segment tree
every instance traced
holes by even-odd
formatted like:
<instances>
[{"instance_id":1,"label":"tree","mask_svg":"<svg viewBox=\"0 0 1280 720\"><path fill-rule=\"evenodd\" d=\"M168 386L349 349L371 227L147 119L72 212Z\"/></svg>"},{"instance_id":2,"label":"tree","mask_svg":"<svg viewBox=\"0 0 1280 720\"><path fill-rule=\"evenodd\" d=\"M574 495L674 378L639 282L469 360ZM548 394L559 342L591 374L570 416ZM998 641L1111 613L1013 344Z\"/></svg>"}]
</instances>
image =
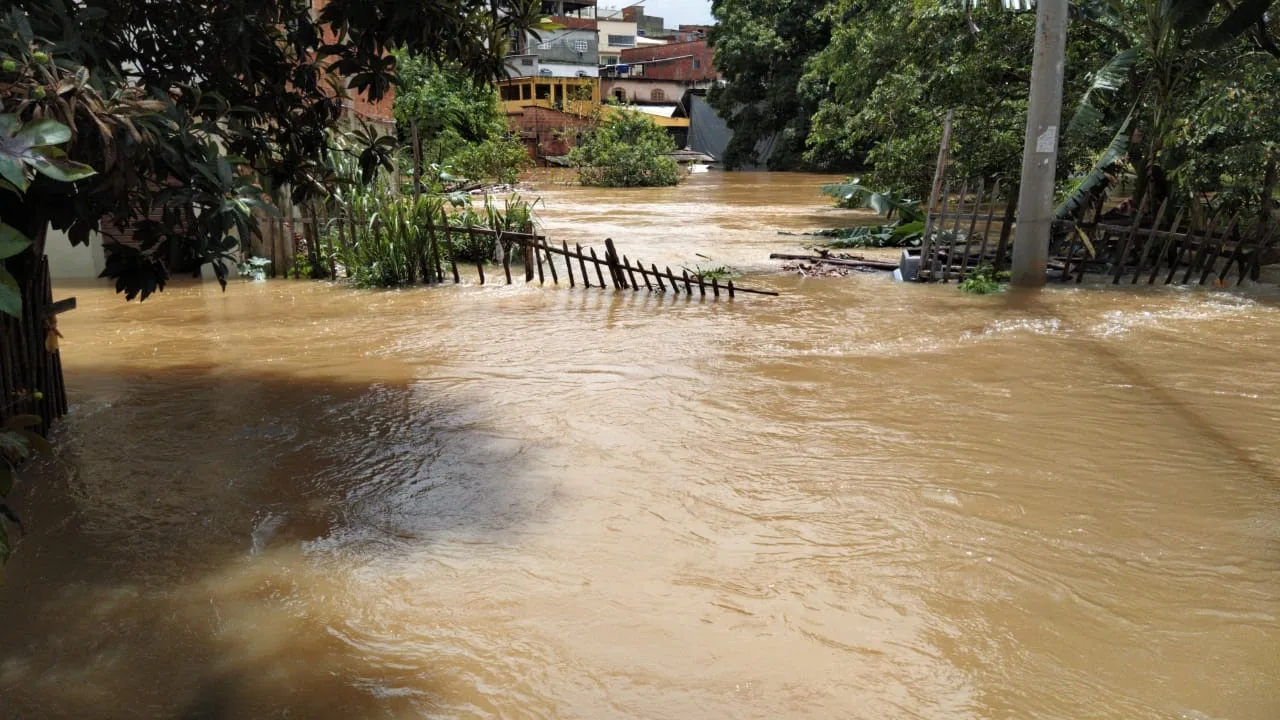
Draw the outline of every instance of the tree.
<instances>
[{"instance_id":1,"label":"tree","mask_svg":"<svg viewBox=\"0 0 1280 720\"><path fill-rule=\"evenodd\" d=\"M1114 138L1090 172L1070 193L1059 214L1075 212L1088 196L1103 191L1115 175L1112 168L1128 154L1138 171L1134 201L1147 199L1152 208L1180 191L1171 183L1178 178L1202 191L1207 189L1200 178L1188 177L1209 148L1178 144L1180 140L1198 142L1209 128L1194 124L1196 116L1211 121L1214 110L1228 94L1239 98L1240 91L1229 87L1231 81L1258 75L1274 80L1273 62L1280 54L1270 33L1268 11L1275 0L1130 0L1121 4L1085 3L1081 11L1094 25L1120 40L1120 51L1096 71L1067 128L1067 136L1104 126L1114 131ZM1236 142L1245 143L1252 134L1246 131L1238 135ZM1266 100L1260 96L1253 109L1266 109ZM1259 168L1268 163L1265 154L1255 159ZM1264 55L1257 65L1249 57ZM1224 140L1226 133L1211 133Z\"/></svg>"},{"instance_id":2,"label":"tree","mask_svg":"<svg viewBox=\"0 0 1280 720\"><path fill-rule=\"evenodd\" d=\"M56 116L74 132L65 154L99 171L68 190L38 178L23 196L0 199L2 219L36 241L29 251L5 263L20 282L35 269L49 222L81 244L106 221L121 223L163 210L164 222L142 224L139 249L113 257L107 272L131 298L162 289L170 269L212 263L220 279L226 276L225 254L257 232L251 211L259 188L291 187L294 201L304 202L324 193L324 160L347 88L377 101L398 81L392 50L403 48L481 79L502 73L505 38L536 24L540 3L535 0L331 0L316 14L308 0L225 0L203 3L178 3L159 0L0 0L0 32L5 58L0 93L6 111L23 121ZM375 156L388 148L370 147Z\"/></svg>"},{"instance_id":3,"label":"tree","mask_svg":"<svg viewBox=\"0 0 1280 720\"><path fill-rule=\"evenodd\" d=\"M493 180L506 183L514 182L520 172L532 163L523 145L510 132L495 89L488 83L478 83L455 67L442 67L427 59L403 53L396 53L400 82L395 101L395 114L402 134L410 134L415 126L422 140L424 161L448 167L455 173L473 180Z\"/></svg>"},{"instance_id":4,"label":"tree","mask_svg":"<svg viewBox=\"0 0 1280 720\"><path fill-rule=\"evenodd\" d=\"M676 151L675 142L667 132L658 126L647 116L640 112L620 109L615 116L587 132L581 144L572 150L569 157L571 162L580 168L580 182L585 185L609 187L638 187L673 186L679 183L679 168L677 163L667 155Z\"/></svg>"},{"instance_id":5,"label":"tree","mask_svg":"<svg viewBox=\"0 0 1280 720\"><path fill-rule=\"evenodd\" d=\"M711 29L709 40L715 50L715 64L728 83L709 92L708 102L723 116L734 133L723 160L729 168L761 161L756 147L776 136L777 140L768 159L769 169L799 169L805 165L803 154L812 116L826 87L821 78L805 77L809 59L827 45L830 34L830 16L824 10L829 0L713 0L713 14L719 24Z\"/></svg>"}]
</instances>

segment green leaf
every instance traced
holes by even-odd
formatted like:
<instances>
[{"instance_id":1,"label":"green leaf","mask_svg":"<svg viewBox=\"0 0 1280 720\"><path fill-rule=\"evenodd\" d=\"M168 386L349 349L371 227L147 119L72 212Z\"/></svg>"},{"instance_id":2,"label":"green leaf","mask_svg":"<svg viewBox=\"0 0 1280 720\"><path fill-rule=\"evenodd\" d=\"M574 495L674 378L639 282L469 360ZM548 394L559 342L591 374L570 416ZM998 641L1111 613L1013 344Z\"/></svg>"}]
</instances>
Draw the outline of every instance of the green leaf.
<instances>
[{"instance_id":1,"label":"green leaf","mask_svg":"<svg viewBox=\"0 0 1280 720\"><path fill-rule=\"evenodd\" d=\"M0 431L0 459L5 462L23 460L30 456L31 450L24 438L16 432L6 431Z\"/></svg>"},{"instance_id":2,"label":"green leaf","mask_svg":"<svg viewBox=\"0 0 1280 720\"><path fill-rule=\"evenodd\" d=\"M1122 157L1127 154L1131 138L1130 127L1138 108L1135 107L1122 124L1107 149L1099 156L1092 169L1071 191L1055 212L1055 219L1070 219L1084 210L1090 199L1099 188L1104 189L1109 182L1107 172Z\"/></svg>"},{"instance_id":3,"label":"green leaf","mask_svg":"<svg viewBox=\"0 0 1280 720\"><path fill-rule=\"evenodd\" d=\"M1192 46L1198 49L1218 49L1243 34L1264 19L1274 0L1242 0L1220 24L1203 32L1193 41Z\"/></svg>"},{"instance_id":4,"label":"green leaf","mask_svg":"<svg viewBox=\"0 0 1280 720\"><path fill-rule=\"evenodd\" d=\"M48 145L58 145L71 141L72 135L69 127L51 119L43 119L31 123L20 130L14 137L22 149L33 148Z\"/></svg>"},{"instance_id":5,"label":"green leaf","mask_svg":"<svg viewBox=\"0 0 1280 720\"><path fill-rule=\"evenodd\" d=\"M0 460L0 499L6 496L12 491L16 478L13 468L6 462Z\"/></svg>"},{"instance_id":6,"label":"green leaf","mask_svg":"<svg viewBox=\"0 0 1280 720\"><path fill-rule=\"evenodd\" d=\"M22 311L22 303L21 292L15 278L4 268L0 266L0 312L16 317L21 317Z\"/></svg>"},{"instance_id":7,"label":"green leaf","mask_svg":"<svg viewBox=\"0 0 1280 720\"><path fill-rule=\"evenodd\" d=\"M25 192L29 184L24 166L20 158L7 152L0 151L0 176L19 193Z\"/></svg>"},{"instance_id":8,"label":"green leaf","mask_svg":"<svg viewBox=\"0 0 1280 720\"><path fill-rule=\"evenodd\" d=\"M18 131L21 126L21 120L16 114L0 114L0 134L6 137L12 137Z\"/></svg>"},{"instance_id":9,"label":"green leaf","mask_svg":"<svg viewBox=\"0 0 1280 720\"><path fill-rule=\"evenodd\" d=\"M1164 0L1161 10L1163 17L1176 28L1180 30L1185 30L1193 28L1205 22L1213 9L1217 4L1219 0Z\"/></svg>"},{"instance_id":10,"label":"green leaf","mask_svg":"<svg viewBox=\"0 0 1280 720\"><path fill-rule=\"evenodd\" d=\"M60 158L51 158L42 154L37 154L28 160L40 173L52 179L64 182L75 182L95 175L96 171L89 165Z\"/></svg>"},{"instance_id":11,"label":"green leaf","mask_svg":"<svg viewBox=\"0 0 1280 720\"><path fill-rule=\"evenodd\" d=\"M11 226L7 224L0 222L0 260L6 259L17 255L26 250L31 245L31 241L20 232Z\"/></svg>"},{"instance_id":12,"label":"green leaf","mask_svg":"<svg viewBox=\"0 0 1280 720\"><path fill-rule=\"evenodd\" d=\"M1098 92L1112 93L1120 89L1126 84L1135 65L1145 51L1144 47L1140 45L1122 51L1116 55L1104 66L1092 74L1092 82L1081 98L1077 108L1066 129L1066 134L1072 135L1081 130L1101 122L1101 112L1093 105L1093 98Z\"/></svg>"}]
</instances>

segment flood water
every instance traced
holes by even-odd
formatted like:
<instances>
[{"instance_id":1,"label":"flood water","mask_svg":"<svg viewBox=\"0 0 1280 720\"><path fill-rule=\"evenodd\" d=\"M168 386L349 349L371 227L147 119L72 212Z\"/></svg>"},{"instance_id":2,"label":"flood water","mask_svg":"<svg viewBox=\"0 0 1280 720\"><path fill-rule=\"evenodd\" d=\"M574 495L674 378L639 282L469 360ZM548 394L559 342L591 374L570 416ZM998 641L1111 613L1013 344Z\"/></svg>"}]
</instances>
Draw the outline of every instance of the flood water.
<instances>
[{"instance_id":1,"label":"flood water","mask_svg":"<svg viewBox=\"0 0 1280 720\"><path fill-rule=\"evenodd\" d=\"M0 718L23 718L647 718L1275 720L1280 705L1280 298L1264 292L1056 287L1034 299L962 296L953 286L896 286L881 274L810 280L780 274L767 253L799 247L776 233L840 224L811 176L707 174L675 190L596 191L546 184L541 215L552 238L595 245L612 236L627 255L674 268L708 257L750 270L740 282L784 293L722 302L517 284L370 292L305 282L176 287L139 306L99 289L74 289L81 306L60 323L73 412L57 430L58 458L28 473L16 499L29 531L0 586Z\"/></svg>"}]
</instances>

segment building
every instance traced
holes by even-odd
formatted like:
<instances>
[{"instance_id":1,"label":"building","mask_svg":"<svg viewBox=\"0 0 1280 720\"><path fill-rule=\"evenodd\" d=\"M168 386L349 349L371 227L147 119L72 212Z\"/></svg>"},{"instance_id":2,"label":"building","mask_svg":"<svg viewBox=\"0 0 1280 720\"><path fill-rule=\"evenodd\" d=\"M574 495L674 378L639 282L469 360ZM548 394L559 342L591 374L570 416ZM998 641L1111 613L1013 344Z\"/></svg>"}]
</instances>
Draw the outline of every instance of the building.
<instances>
[{"instance_id":1,"label":"building","mask_svg":"<svg viewBox=\"0 0 1280 720\"><path fill-rule=\"evenodd\" d=\"M525 33L512 39L512 49L507 61L508 75L513 78L528 77L592 78L599 76L600 54L599 32L595 12L595 0L543 0L542 9L560 29Z\"/></svg>"},{"instance_id":2,"label":"building","mask_svg":"<svg viewBox=\"0 0 1280 720\"><path fill-rule=\"evenodd\" d=\"M665 18L646 15L643 6L633 5L622 9L623 18L627 21L637 24L637 34L646 37L654 37L663 34L665 29Z\"/></svg>"},{"instance_id":3,"label":"building","mask_svg":"<svg viewBox=\"0 0 1280 720\"><path fill-rule=\"evenodd\" d=\"M637 47L638 27L635 22L626 20L621 11L600 9L597 17L600 61L602 66L616 65L620 60L622 51Z\"/></svg>"},{"instance_id":4,"label":"building","mask_svg":"<svg viewBox=\"0 0 1280 720\"><path fill-rule=\"evenodd\" d=\"M705 90L722 81L713 63L713 52L706 39L655 46L634 48L622 52L620 64L604 67L602 75L602 94L605 98L628 104L677 104L690 90Z\"/></svg>"}]
</instances>

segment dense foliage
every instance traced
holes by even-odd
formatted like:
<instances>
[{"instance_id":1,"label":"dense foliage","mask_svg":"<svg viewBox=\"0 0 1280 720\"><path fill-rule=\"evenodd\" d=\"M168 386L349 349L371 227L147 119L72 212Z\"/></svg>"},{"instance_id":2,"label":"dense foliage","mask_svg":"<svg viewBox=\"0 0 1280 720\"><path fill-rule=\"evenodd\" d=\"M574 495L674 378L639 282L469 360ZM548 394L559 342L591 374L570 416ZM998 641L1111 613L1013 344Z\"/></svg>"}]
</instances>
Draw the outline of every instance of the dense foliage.
<instances>
[{"instance_id":1,"label":"dense foliage","mask_svg":"<svg viewBox=\"0 0 1280 720\"><path fill-rule=\"evenodd\" d=\"M713 0L713 12L719 24L711 29L710 39L715 48L715 64L728 83L711 91L708 101L729 123L735 133L723 159L728 167L766 163L770 169L797 169L804 164L803 155L812 117L825 90L826 82L805 73L812 57L828 45L831 29L827 0Z\"/></svg>"},{"instance_id":2,"label":"dense foliage","mask_svg":"<svg viewBox=\"0 0 1280 720\"><path fill-rule=\"evenodd\" d=\"M211 262L221 279L228 273L223 256L256 232L251 210L259 189L289 188L294 202L305 203L326 193L324 156L340 118L347 87L377 101L397 82L393 50L401 48L483 80L502 73L505 38L537 23L540 4L533 0L331 0L316 11L309 0L225 0L214 3L137 2L129 0L0 0L1 98L5 111L24 121L53 116L73 130L67 158L93 166L99 173L68 190L37 180L25 195L0 202L4 221L35 240L49 221L82 244L101 225L162 212L164 221L145 224L136 236L141 246L122 250L109 259L108 273L130 297L162 289L170 269L189 270ZM38 243L8 266L19 279L31 272L42 249ZM371 144L364 168L375 169L389 149L385 143Z\"/></svg>"},{"instance_id":3,"label":"dense foliage","mask_svg":"<svg viewBox=\"0 0 1280 720\"><path fill-rule=\"evenodd\" d=\"M712 36L717 63L731 85L711 98L736 133L727 163L749 161L752 149L769 149L764 139L777 136L770 166L783 169L856 169L875 185L917 197L927 197L945 111L956 110L951 176L1017 177L1021 159L1033 40L1034 14L1008 11L996 0L968 2L898 2L891 0L716 0L712 7L722 25ZM1278 57L1269 0L1082 0L1072 4L1067 47L1065 103L1059 169L1065 213L1078 212L1081 203L1127 172L1135 177L1136 192L1208 205L1268 205L1275 188L1276 88Z\"/></svg>"},{"instance_id":4,"label":"dense foliage","mask_svg":"<svg viewBox=\"0 0 1280 720\"><path fill-rule=\"evenodd\" d=\"M614 115L586 133L581 144L572 150L569 157L571 162L580 168L580 182L585 185L611 187L648 187L677 185L680 178L680 166L668 154L675 152L676 146L671 136L642 113L619 109Z\"/></svg>"},{"instance_id":5,"label":"dense foliage","mask_svg":"<svg viewBox=\"0 0 1280 720\"><path fill-rule=\"evenodd\" d=\"M477 181L514 182L520 172L531 165L531 159L521 142L510 133L496 92L490 83L480 83L453 67L442 67L426 58L397 53L397 66L401 82L396 94L395 115L402 134L411 135L415 125L421 138L423 161L447 167L460 176Z\"/></svg>"}]
</instances>

